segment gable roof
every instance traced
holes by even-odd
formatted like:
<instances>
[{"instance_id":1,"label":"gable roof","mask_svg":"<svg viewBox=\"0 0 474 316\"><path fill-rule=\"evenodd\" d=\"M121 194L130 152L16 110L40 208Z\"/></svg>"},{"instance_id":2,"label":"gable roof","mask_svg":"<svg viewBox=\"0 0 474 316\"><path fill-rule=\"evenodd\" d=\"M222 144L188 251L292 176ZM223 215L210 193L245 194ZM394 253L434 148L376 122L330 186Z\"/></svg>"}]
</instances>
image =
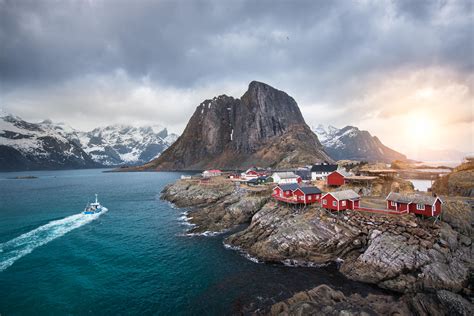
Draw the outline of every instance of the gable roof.
<instances>
[{"instance_id":1,"label":"gable roof","mask_svg":"<svg viewBox=\"0 0 474 316\"><path fill-rule=\"evenodd\" d=\"M301 190L305 195L308 194L319 194L323 192L317 187L315 186L303 186L305 187L300 187L299 190Z\"/></svg>"},{"instance_id":2,"label":"gable roof","mask_svg":"<svg viewBox=\"0 0 474 316\"><path fill-rule=\"evenodd\" d=\"M298 170L294 172L304 180L311 180L311 174L310 170Z\"/></svg>"},{"instance_id":3,"label":"gable roof","mask_svg":"<svg viewBox=\"0 0 474 316\"><path fill-rule=\"evenodd\" d=\"M311 169L311 172L329 172L336 171L338 167L337 165L323 164L321 165L313 165Z\"/></svg>"},{"instance_id":4,"label":"gable roof","mask_svg":"<svg viewBox=\"0 0 474 316\"><path fill-rule=\"evenodd\" d=\"M339 191L329 192L325 194L325 196L329 194L331 195L338 200L348 200L359 199L360 197L357 193L352 190L348 189L350 190L345 190Z\"/></svg>"},{"instance_id":5,"label":"gable roof","mask_svg":"<svg viewBox=\"0 0 474 316\"><path fill-rule=\"evenodd\" d=\"M443 201L438 197L428 196L430 195L413 194L411 195L398 193L394 192L389 192L391 193L387 196L386 200L407 204L412 203L428 205L433 205L436 201L438 198L443 204Z\"/></svg>"},{"instance_id":6,"label":"gable roof","mask_svg":"<svg viewBox=\"0 0 474 316\"><path fill-rule=\"evenodd\" d=\"M272 175L276 175L278 176L282 179L288 179L296 178L300 177L293 172L277 172Z\"/></svg>"},{"instance_id":7,"label":"gable roof","mask_svg":"<svg viewBox=\"0 0 474 316\"><path fill-rule=\"evenodd\" d=\"M349 177L353 175L349 173L344 170L340 169L342 170L337 170L333 172L336 172L343 176L344 177Z\"/></svg>"},{"instance_id":8,"label":"gable roof","mask_svg":"<svg viewBox=\"0 0 474 316\"><path fill-rule=\"evenodd\" d=\"M290 183L292 184L282 184L277 186L280 187L283 191L287 191L289 190L293 191L299 188L299 185L295 183Z\"/></svg>"}]
</instances>

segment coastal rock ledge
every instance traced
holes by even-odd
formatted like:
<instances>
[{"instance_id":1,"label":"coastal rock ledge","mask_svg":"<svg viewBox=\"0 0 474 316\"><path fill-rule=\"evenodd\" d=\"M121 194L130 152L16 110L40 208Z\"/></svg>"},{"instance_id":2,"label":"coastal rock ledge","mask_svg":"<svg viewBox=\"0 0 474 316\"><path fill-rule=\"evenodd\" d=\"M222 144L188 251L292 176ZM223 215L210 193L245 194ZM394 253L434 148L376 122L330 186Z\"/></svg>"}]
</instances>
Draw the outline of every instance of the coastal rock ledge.
<instances>
[{"instance_id":1,"label":"coastal rock ledge","mask_svg":"<svg viewBox=\"0 0 474 316\"><path fill-rule=\"evenodd\" d=\"M187 221L194 226L187 233L194 234L219 233L227 230L233 228L238 225L250 222L252 217L269 199L267 192L263 194L256 192L249 192L228 181L223 181L215 180L211 183L202 184L199 180L180 180L165 187L162 192L161 198L170 202L181 208L188 208L187 217Z\"/></svg>"},{"instance_id":2,"label":"coastal rock ledge","mask_svg":"<svg viewBox=\"0 0 474 316\"><path fill-rule=\"evenodd\" d=\"M270 192L251 192L229 181L222 180L203 185L196 180L181 180L164 188L162 197L180 207L192 207L188 215L190 222L196 225L191 232L222 231L243 223L250 223L246 228L230 235L223 242L231 248L238 249L250 256L264 262L278 262L290 265L314 266L338 262L340 272L349 279L376 285L391 292L393 297L376 299L396 307L401 315L472 315L472 286L473 282L472 237L472 213L469 207L460 207L458 203L445 203L446 222L434 222L411 215L377 215L351 211L336 216L315 205L299 209L279 204L269 199ZM316 313L339 314L319 309L316 292L332 292L325 288L297 294L297 298L273 307L271 313L296 315ZM349 297L343 300L350 305L368 305L368 315L385 314L388 310L371 305L370 298ZM360 313L343 313L339 315L364 315L361 308Z\"/></svg>"}]
</instances>

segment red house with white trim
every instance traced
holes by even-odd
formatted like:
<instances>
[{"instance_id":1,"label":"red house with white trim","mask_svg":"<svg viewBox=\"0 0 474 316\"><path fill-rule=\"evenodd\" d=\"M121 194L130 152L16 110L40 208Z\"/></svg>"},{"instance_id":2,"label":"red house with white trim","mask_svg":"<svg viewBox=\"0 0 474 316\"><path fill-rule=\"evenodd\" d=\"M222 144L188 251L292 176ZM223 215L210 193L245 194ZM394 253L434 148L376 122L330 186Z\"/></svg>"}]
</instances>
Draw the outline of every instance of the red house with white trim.
<instances>
[{"instance_id":1,"label":"red house with white trim","mask_svg":"<svg viewBox=\"0 0 474 316\"><path fill-rule=\"evenodd\" d=\"M352 190L342 190L344 191L329 192L323 195L321 199L321 203L322 207L327 209L336 211L347 210L347 209L352 210L359 208L360 202L360 197L357 193Z\"/></svg>"},{"instance_id":2,"label":"red house with white trim","mask_svg":"<svg viewBox=\"0 0 474 316\"><path fill-rule=\"evenodd\" d=\"M328 186L340 186L344 185L346 181L345 178L350 176L350 174L342 170L337 170L332 172L327 176L326 181Z\"/></svg>"},{"instance_id":3,"label":"red house with white trim","mask_svg":"<svg viewBox=\"0 0 474 316\"><path fill-rule=\"evenodd\" d=\"M386 197L387 203L387 208L391 210L402 211L407 211L407 212L431 217L432 216L437 216L441 213L443 201L439 197L435 197L426 195L416 194L410 195L406 195L394 192L392 192Z\"/></svg>"},{"instance_id":4,"label":"red house with white trim","mask_svg":"<svg viewBox=\"0 0 474 316\"><path fill-rule=\"evenodd\" d=\"M304 204L311 204L317 202L319 202L321 198L322 192L320 189L314 186L306 186L304 187L299 187L298 189L294 190L294 197L295 195L297 201Z\"/></svg>"},{"instance_id":5,"label":"red house with white trim","mask_svg":"<svg viewBox=\"0 0 474 316\"><path fill-rule=\"evenodd\" d=\"M289 184L281 184L277 186L273 189L273 192L272 196L277 197L282 197L286 198L294 196L293 195L293 191L299 188L299 185L295 183L291 183Z\"/></svg>"},{"instance_id":6,"label":"red house with white trim","mask_svg":"<svg viewBox=\"0 0 474 316\"><path fill-rule=\"evenodd\" d=\"M297 183L292 183L290 184L283 184L276 186L273 190L272 197L280 201L293 204L312 204L320 201L322 193L318 187L312 186L304 186L300 187Z\"/></svg>"}]
</instances>

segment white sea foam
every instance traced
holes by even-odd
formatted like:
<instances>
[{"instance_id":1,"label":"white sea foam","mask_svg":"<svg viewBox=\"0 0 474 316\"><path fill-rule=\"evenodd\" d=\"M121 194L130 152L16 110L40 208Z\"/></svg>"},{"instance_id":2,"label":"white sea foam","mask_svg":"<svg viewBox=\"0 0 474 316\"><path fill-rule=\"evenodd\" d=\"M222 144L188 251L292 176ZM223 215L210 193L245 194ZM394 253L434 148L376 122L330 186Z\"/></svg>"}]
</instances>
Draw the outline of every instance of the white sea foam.
<instances>
[{"instance_id":1,"label":"white sea foam","mask_svg":"<svg viewBox=\"0 0 474 316\"><path fill-rule=\"evenodd\" d=\"M30 253L36 248L46 244L59 237L60 237L73 230L91 222L98 218L102 214L108 210L104 207L102 212L95 214L77 214L61 219L52 221L31 231L4 243L0 244L0 272L6 269L15 263L17 260Z\"/></svg>"},{"instance_id":2,"label":"white sea foam","mask_svg":"<svg viewBox=\"0 0 474 316\"><path fill-rule=\"evenodd\" d=\"M255 263L263 263L257 258L252 256L240 248L240 247L228 244L224 242L223 241L224 248L232 250L237 251L243 256L247 259Z\"/></svg>"}]
</instances>

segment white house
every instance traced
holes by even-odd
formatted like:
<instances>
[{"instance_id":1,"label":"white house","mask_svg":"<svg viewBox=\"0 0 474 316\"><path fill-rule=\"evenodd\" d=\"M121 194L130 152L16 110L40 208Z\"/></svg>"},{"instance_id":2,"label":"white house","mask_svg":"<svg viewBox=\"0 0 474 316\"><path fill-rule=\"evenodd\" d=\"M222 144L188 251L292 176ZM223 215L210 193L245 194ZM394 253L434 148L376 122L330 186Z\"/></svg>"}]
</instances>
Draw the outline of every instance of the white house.
<instances>
[{"instance_id":1,"label":"white house","mask_svg":"<svg viewBox=\"0 0 474 316\"><path fill-rule=\"evenodd\" d=\"M311 180L313 181L326 178L329 174L337 170L338 169L338 165L324 164L320 164L318 165L313 165L311 169Z\"/></svg>"},{"instance_id":2,"label":"white house","mask_svg":"<svg viewBox=\"0 0 474 316\"><path fill-rule=\"evenodd\" d=\"M296 183L300 183L301 181L301 177L292 172L276 172L272 174L273 181L276 183L281 184Z\"/></svg>"}]
</instances>

